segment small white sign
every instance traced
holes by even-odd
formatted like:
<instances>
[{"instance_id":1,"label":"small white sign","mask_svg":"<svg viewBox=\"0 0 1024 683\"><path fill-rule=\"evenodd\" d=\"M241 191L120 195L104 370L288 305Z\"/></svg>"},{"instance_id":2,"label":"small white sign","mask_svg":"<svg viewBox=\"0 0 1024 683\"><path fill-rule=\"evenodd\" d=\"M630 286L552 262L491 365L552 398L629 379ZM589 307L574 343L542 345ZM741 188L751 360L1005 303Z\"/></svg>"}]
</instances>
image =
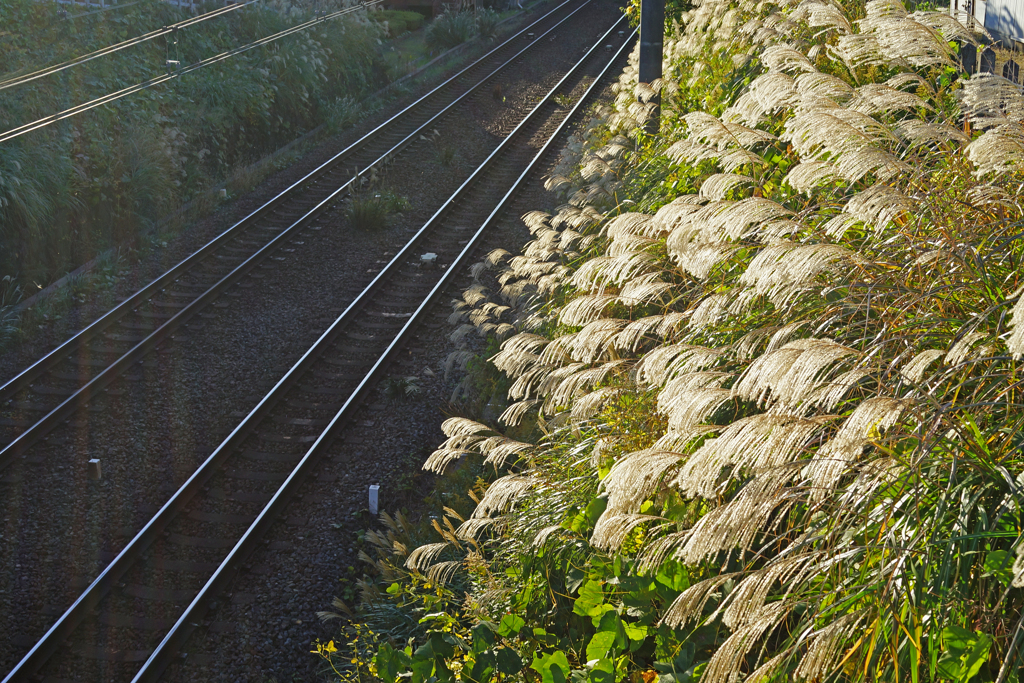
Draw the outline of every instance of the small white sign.
<instances>
[{"instance_id":1,"label":"small white sign","mask_svg":"<svg viewBox=\"0 0 1024 683\"><path fill-rule=\"evenodd\" d=\"M379 485L369 485L369 510L370 514L376 516L379 512Z\"/></svg>"}]
</instances>

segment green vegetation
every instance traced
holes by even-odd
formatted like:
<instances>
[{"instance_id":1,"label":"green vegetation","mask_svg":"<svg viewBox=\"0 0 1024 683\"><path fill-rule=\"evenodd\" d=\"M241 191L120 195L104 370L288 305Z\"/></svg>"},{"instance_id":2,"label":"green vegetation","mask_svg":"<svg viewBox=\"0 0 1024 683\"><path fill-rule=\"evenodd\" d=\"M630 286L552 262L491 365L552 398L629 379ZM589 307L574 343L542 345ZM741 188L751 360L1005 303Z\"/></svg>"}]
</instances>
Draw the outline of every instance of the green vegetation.
<instances>
[{"instance_id":1,"label":"green vegetation","mask_svg":"<svg viewBox=\"0 0 1024 683\"><path fill-rule=\"evenodd\" d=\"M388 36L394 38L406 33L418 30L423 26L425 19L423 15L417 12L412 11L390 10L383 10L376 12L371 12L369 16L374 20L381 23L386 22L388 29Z\"/></svg>"},{"instance_id":2,"label":"green vegetation","mask_svg":"<svg viewBox=\"0 0 1024 683\"><path fill-rule=\"evenodd\" d=\"M358 230L369 232L379 232L388 226L393 215L409 209L410 205L407 199L391 190L381 189L375 174L367 180L362 188L353 192L346 210L346 215L351 226Z\"/></svg>"},{"instance_id":3,"label":"green vegetation","mask_svg":"<svg viewBox=\"0 0 1024 683\"><path fill-rule=\"evenodd\" d=\"M621 76L614 109L600 110L584 135L572 141L547 185L568 202L553 215L534 211L523 218L535 237L515 258L500 249L472 269L477 282L455 306L453 340L486 339L483 355L470 344L453 355L445 370L470 369L460 391L506 389L510 405L494 420L472 400L473 417L445 421L447 440L424 464L446 486L457 480L474 503L434 501L433 538L416 537L392 519L381 536L355 621L338 639L331 678L349 680L723 683L896 681L1017 682L1024 662L1023 411L1018 363L1024 352L1022 207L1024 95L1004 78L959 74L953 40L975 39L943 13L910 13L896 0L837 4L703 1L667 36L665 80L638 86L635 62ZM660 136L642 133L656 92L663 98Z\"/></svg>"},{"instance_id":4,"label":"green vegetation","mask_svg":"<svg viewBox=\"0 0 1024 683\"><path fill-rule=\"evenodd\" d=\"M477 28L473 13L464 11L445 12L434 19L428 26L425 33L426 44L436 51L444 51L457 46L473 38L477 33Z\"/></svg>"},{"instance_id":5,"label":"green vegetation","mask_svg":"<svg viewBox=\"0 0 1024 683\"><path fill-rule=\"evenodd\" d=\"M224 181L235 170L253 162L322 122L337 99L376 91L385 73L378 46L380 28L358 12L237 56L175 80L4 143L0 157L0 275L10 275L23 284L45 284L115 244L131 243L139 233L180 203ZM0 128L5 130L167 72L166 59L189 64L282 30L312 16L308 9L283 2L269 2L179 30L172 39L159 38L23 86L0 91ZM70 59L188 17L188 12L156 0L81 16L67 16L63 5L15 0L0 6L0 22L19 29L0 35L0 59L7 75L21 74Z\"/></svg>"}]
</instances>

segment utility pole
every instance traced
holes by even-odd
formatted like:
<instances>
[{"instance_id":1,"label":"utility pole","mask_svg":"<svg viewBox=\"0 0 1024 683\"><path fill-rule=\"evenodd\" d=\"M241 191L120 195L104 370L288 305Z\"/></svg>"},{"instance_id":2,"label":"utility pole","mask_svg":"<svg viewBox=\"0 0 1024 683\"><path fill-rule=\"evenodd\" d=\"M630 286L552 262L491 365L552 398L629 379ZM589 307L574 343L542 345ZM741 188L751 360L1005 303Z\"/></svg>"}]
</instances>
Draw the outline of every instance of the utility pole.
<instances>
[{"instance_id":1,"label":"utility pole","mask_svg":"<svg viewBox=\"0 0 1024 683\"><path fill-rule=\"evenodd\" d=\"M641 0L640 29L640 46L638 78L639 82L649 84L662 76L664 26L664 0ZM651 134L657 134L660 127L660 107L661 99L660 94L650 101L656 105L653 116L646 125L646 131Z\"/></svg>"}]
</instances>

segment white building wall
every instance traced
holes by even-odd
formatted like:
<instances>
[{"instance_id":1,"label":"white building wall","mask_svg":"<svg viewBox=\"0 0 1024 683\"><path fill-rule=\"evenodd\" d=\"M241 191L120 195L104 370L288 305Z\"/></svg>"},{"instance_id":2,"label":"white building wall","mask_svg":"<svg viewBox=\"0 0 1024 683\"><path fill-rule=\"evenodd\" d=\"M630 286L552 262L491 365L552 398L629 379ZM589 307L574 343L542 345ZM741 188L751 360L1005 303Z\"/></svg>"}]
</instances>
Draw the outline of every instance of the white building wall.
<instances>
[{"instance_id":1,"label":"white building wall","mask_svg":"<svg viewBox=\"0 0 1024 683\"><path fill-rule=\"evenodd\" d=\"M987 0L983 23L986 29L996 37L1013 39L1017 41L1024 41L1024 0Z\"/></svg>"}]
</instances>

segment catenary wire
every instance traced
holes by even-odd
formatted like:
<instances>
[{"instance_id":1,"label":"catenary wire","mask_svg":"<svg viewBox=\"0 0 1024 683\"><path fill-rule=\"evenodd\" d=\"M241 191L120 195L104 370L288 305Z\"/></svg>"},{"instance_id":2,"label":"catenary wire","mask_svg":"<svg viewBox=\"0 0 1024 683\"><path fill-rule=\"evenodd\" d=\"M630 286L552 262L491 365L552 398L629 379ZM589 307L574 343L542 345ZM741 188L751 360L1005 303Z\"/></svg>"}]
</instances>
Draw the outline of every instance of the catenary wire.
<instances>
[{"instance_id":1,"label":"catenary wire","mask_svg":"<svg viewBox=\"0 0 1024 683\"><path fill-rule=\"evenodd\" d=\"M51 75L113 53L174 32L178 30L226 14L263 0L251 0L248 2L229 5L161 28L81 56L63 63L49 67L21 76L0 80L0 90L11 88Z\"/></svg>"},{"instance_id":2,"label":"catenary wire","mask_svg":"<svg viewBox=\"0 0 1024 683\"><path fill-rule=\"evenodd\" d=\"M135 93L164 83L212 64L220 62L247 51L265 45L303 30L319 23L374 5L379 4L385 0L370 0L359 5L334 12L302 23L256 41L202 60L181 68L174 72L156 77L103 96L60 112L9 130L0 134L0 144L25 134Z\"/></svg>"}]
</instances>

